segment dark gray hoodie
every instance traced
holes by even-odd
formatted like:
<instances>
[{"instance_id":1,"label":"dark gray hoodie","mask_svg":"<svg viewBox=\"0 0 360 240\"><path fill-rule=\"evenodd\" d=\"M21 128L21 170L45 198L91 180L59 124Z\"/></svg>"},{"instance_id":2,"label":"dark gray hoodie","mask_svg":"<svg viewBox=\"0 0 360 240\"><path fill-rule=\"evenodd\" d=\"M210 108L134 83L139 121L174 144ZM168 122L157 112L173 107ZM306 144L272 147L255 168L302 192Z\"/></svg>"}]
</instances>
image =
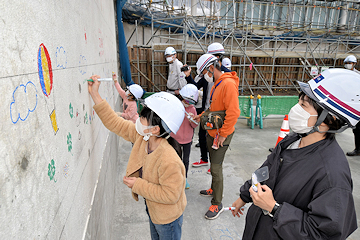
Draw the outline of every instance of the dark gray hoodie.
<instances>
[{"instance_id":1,"label":"dark gray hoodie","mask_svg":"<svg viewBox=\"0 0 360 240\"><path fill-rule=\"evenodd\" d=\"M243 239L284 239L288 240L301 239L344 239L357 229L357 223L352 190L353 186L348 162L342 150L335 139L325 139L300 149L287 149L290 144L299 139L298 134L288 134L276 147L262 166L269 166L269 179L263 183L272 189L275 200L281 205L273 218L264 214L259 207L252 205L247 212L245 229L243 235ZM240 189L240 198L246 202L252 202L248 191L252 180L248 180Z\"/></svg>"}]
</instances>

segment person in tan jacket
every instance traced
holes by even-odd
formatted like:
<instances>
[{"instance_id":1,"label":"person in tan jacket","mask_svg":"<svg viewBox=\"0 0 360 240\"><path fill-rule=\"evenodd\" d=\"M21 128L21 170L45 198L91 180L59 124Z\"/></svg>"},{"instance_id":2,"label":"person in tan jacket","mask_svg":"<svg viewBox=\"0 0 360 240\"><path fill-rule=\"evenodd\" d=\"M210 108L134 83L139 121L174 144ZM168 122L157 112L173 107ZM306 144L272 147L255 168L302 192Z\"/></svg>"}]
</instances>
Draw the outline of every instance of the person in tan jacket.
<instances>
[{"instance_id":1,"label":"person in tan jacket","mask_svg":"<svg viewBox=\"0 0 360 240\"><path fill-rule=\"evenodd\" d=\"M136 123L118 117L106 101L102 99L98 91L100 84L98 75L94 75L90 78L95 82L88 82L88 88L89 92L95 104L94 109L106 128L134 144L127 164L126 175L123 179L124 184L131 188L134 199L138 202L138 195L144 196L146 206L146 211L149 216L151 239L181 239L181 228L183 219L183 215L187 202L185 194L185 168L179 156L181 156L181 150L179 145L174 139L170 137L170 132L176 133L183 121L185 109L179 99L169 93L163 92L157 93L145 99L145 105Z\"/></svg>"}]
</instances>

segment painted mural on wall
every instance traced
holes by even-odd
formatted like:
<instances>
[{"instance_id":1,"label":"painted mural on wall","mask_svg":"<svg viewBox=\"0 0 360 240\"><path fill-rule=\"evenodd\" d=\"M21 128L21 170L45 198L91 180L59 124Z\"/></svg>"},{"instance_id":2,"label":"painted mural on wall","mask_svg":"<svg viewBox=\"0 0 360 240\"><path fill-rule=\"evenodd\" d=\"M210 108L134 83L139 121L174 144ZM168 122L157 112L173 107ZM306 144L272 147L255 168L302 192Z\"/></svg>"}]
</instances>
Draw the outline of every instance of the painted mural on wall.
<instances>
[{"instance_id":1,"label":"painted mural on wall","mask_svg":"<svg viewBox=\"0 0 360 240\"><path fill-rule=\"evenodd\" d=\"M55 1L32 2L20 0L1 8L0 26L2 38L0 42L0 77L2 84L0 97L2 101L0 133L0 208L0 239L15 239L23 237L29 239L81 239L88 220L91 199L98 174L93 174L99 171L108 133L96 117L92 108L93 103L89 95L86 80L94 73L108 78L111 72L117 69L117 55L114 11L114 2L104 2L102 10L98 8L98 1ZM116 92L111 82L102 85L101 92L113 107L115 103L113 97ZM90 12L96 14L90 18L83 18ZM25 20L18 20L19 12Z\"/></svg>"},{"instance_id":2,"label":"painted mural on wall","mask_svg":"<svg viewBox=\"0 0 360 240\"><path fill-rule=\"evenodd\" d=\"M37 106L38 100L37 91L36 87L33 82L30 81L25 84L20 84L20 85L16 87L12 94L12 101L10 105L10 117L13 124L16 124L19 120L24 121L27 119L30 114L30 113L34 112Z\"/></svg>"},{"instance_id":3,"label":"painted mural on wall","mask_svg":"<svg viewBox=\"0 0 360 240\"><path fill-rule=\"evenodd\" d=\"M54 132L56 134L59 130L56 118L56 113L55 108L54 97L50 97L51 91L52 93L53 83L53 74L51 60L47 49L43 43L39 45L38 54L38 71L40 82L41 87L43 94L48 98L44 98L46 99L46 103L49 113L49 115Z\"/></svg>"}]
</instances>

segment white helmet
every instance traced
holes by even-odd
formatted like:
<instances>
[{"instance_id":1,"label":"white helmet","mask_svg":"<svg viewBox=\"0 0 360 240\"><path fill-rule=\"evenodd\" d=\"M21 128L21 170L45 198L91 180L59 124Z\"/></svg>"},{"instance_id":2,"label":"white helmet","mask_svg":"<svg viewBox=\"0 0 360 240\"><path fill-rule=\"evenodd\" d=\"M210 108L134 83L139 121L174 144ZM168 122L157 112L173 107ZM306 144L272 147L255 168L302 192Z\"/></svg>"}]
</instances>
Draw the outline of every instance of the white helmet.
<instances>
[{"instance_id":1,"label":"white helmet","mask_svg":"<svg viewBox=\"0 0 360 240\"><path fill-rule=\"evenodd\" d=\"M357 61L356 57L354 55L350 55L346 57L344 61L344 63L351 62L352 63L356 63Z\"/></svg>"},{"instance_id":2,"label":"white helmet","mask_svg":"<svg viewBox=\"0 0 360 240\"><path fill-rule=\"evenodd\" d=\"M170 55L176 54L176 50L172 47L167 47L165 50L164 56L165 54L165 56Z\"/></svg>"},{"instance_id":3,"label":"white helmet","mask_svg":"<svg viewBox=\"0 0 360 240\"><path fill-rule=\"evenodd\" d=\"M216 42L211 44L208 47L207 55L208 54L225 54L224 48L222 44Z\"/></svg>"},{"instance_id":4,"label":"white helmet","mask_svg":"<svg viewBox=\"0 0 360 240\"><path fill-rule=\"evenodd\" d=\"M224 58L222 61L222 65L229 69L231 68L231 60L228 58Z\"/></svg>"},{"instance_id":5,"label":"white helmet","mask_svg":"<svg viewBox=\"0 0 360 240\"><path fill-rule=\"evenodd\" d=\"M194 104L198 101L198 97L199 93L198 92L198 88L193 84L186 84L179 92L179 93L181 96L181 97L190 102Z\"/></svg>"},{"instance_id":6,"label":"white helmet","mask_svg":"<svg viewBox=\"0 0 360 240\"><path fill-rule=\"evenodd\" d=\"M338 132L344 131L347 127L354 127L360 120L360 98L359 94L360 84L360 75L352 71L349 71L345 69L328 69L307 83L298 82L303 92L309 97L315 101L323 108L325 113L329 112L334 115L343 120L347 123ZM317 123L321 123L324 119L320 119L322 114L321 114ZM327 116L324 113L324 118Z\"/></svg>"},{"instance_id":7,"label":"white helmet","mask_svg":"<svg viewBox=\"0 0 360 240\"><path fill-rule=\"evenodd\" d=\"M144 92L141 86L137 84L133 84L127 87L130 92L136 99L140 99L143 96Z\"/></svg>"},{"instance_id":8,"label":"white helmet","mask_svg":"<svg viewBox=\"0 0 360 240\"><path fill-rule=\"evenodd\" d=\"M218 57L217 59L214 55L208 54L203 54L198 60L196 64L197 70L197 74L200 75L203 71L204 69L213 64L213 63L218 61Z\"/></svg>"},{"instance_id":9,"label":"white helmet","mask_svg":"<svg viewBox=\"0 0 360 240\"><path fill-rule=\"evenodd\" d=\"M163 126L166 131L168 126L169 130L175 134L176 134L182 123L184 119L185 115L185 109L183 105L179 99L172 94L165 92L159 92L150 96L145 99L145 105L157 114L167 126Z\"/></svg>"}]
</instances>

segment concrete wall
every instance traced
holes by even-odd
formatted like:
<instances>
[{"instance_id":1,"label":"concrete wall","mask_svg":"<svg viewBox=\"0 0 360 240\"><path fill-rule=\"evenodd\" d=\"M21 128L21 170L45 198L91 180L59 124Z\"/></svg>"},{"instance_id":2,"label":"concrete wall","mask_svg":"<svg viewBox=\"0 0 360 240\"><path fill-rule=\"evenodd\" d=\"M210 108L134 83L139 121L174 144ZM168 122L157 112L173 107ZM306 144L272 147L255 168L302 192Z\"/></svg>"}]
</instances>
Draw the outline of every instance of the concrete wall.
<instances>
[{"instance_id":1,"label":"concrete wall","mask_svg":"<svg viewBox=\"0 0 360 240\"><path fill-rule=\"evenodd\" d=\"M88 93L86 80L95 73L105 77L111 77L111 71L117 71L114 1L93 0L89 1L82 0L32 1L21 0L0 4L0 92L1 107L0 145L0 239L81 239L85 237L106 236L97 239L111 239L109 227L114 190L115 162L117 151L117 137L106 130L92 108L93 103ZM118 94L112 83L101 83L100 94L114 107Z\"/></svg>"}]
</instances>

